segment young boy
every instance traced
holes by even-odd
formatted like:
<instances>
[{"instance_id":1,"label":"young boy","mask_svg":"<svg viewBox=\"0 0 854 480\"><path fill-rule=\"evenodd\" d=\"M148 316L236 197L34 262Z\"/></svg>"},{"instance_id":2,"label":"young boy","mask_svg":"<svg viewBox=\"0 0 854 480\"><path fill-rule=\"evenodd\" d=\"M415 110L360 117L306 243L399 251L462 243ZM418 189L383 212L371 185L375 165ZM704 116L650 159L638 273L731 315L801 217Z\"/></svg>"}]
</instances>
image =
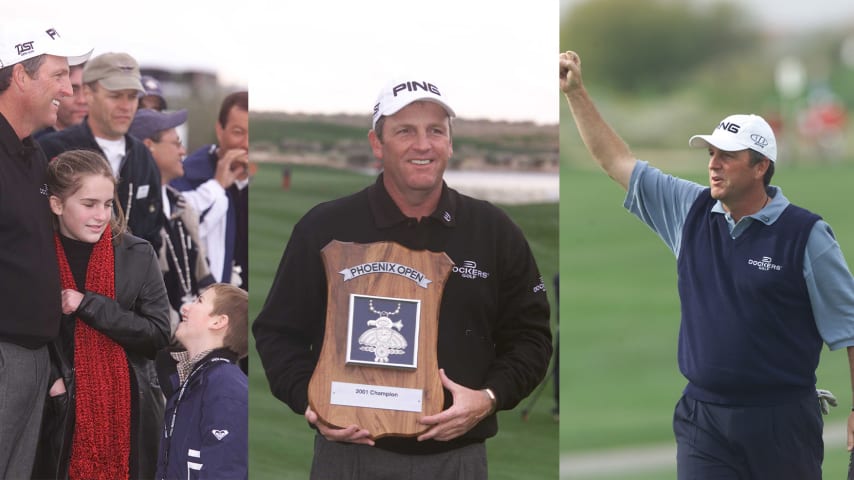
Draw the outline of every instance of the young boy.
<instances>
[{"instance_id":1,"label":"young boy","mask_svg":"<svg viewBox=\"0 0 854 480\"><path fill-rule=\"evenodd\" d=\"M194 302L183 305L181 309L181 319L174 336L186 350L178 351L163 350L157 356L157 369L162 389L168 399L159 453L157 479L188 478L213 478L244 479L248 477L248 379L236 364L239 359L247 355L247 339L248 295L246 291L229 284L217 283L204 290Z\"/></svg>"}]
</instances>

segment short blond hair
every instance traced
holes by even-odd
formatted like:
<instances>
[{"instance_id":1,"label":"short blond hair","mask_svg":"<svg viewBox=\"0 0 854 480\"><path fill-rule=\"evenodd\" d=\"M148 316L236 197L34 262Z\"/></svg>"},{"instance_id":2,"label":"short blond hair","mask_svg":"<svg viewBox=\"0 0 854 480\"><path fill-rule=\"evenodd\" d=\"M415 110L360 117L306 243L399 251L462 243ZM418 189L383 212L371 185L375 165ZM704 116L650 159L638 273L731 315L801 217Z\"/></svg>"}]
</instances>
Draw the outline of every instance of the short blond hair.
<instances>
[{"instance_id":1,"label":"short blond hair","mask_svg":"<svg viewBox=\"0 0 854 480\"><path fill-rule=\"evenodd\" d=\"M231 350L241 358L245 357L248 353L248 292L233 285L225 283L215 283L205 289L214 292L215 296L211 315L227 315L229 320L227 329L223 342L223 346Z\"/></svg>"}]
</instances>

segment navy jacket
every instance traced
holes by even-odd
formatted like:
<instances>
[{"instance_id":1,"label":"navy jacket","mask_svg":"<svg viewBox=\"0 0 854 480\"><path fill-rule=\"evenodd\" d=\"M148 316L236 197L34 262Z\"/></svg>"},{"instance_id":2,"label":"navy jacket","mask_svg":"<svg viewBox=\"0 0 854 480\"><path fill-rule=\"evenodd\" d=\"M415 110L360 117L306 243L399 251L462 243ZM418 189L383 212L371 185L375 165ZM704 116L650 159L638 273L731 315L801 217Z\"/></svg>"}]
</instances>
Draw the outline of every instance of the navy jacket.
<instances>
[{"instance_id":1,"label":"navy jacket","mask_svg":"<svg viewBox=\"0 0 854 480\"><path fill-rule=\"evenodd\" d=\"M160 231L163 225L160 172L150 152L142 142L129 135L125 135L126 153L120 167L117 191L120 204L128 220L128 228L132 234L148 241L154 248L155 252L159 252L162 242ZM87 117L83 123L37 138L49 161L64 151L75 149L84 149L102 153L89 126Z\"/></svg>"},{"instance_id":2,"label":"navy jacket","mask_svg":"<svg viewBox=\"0 0 854 480\"><path fill-rule=\"evenodd\" d=\"M248 379L236 364L237 356L227 349L217 349L207 355L195 365L184 385L179 384L175 361L166 350L159 352L156 364L161 385L168 399L161 438L156 479L248 479Z\"/></svg>"}]
</instances>

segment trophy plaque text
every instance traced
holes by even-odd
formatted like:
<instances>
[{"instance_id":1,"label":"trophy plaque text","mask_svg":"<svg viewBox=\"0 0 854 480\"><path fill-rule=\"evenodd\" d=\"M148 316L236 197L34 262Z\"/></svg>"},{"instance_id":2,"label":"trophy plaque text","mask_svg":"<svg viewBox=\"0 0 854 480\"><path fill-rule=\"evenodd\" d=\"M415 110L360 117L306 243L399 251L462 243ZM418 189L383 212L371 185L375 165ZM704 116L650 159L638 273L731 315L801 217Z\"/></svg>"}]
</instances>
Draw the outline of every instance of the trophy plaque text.
<instances>
[{"instance_id":1,"label":"trophy plaque text","mask_svg":"<svg viewBox=\"0 0 854 480\"><path fill-rule=\"evenodd\" d=\"M446 254L426 251L414 251L393 242L379 242L367 244L346 243L333 240L321 250L327 278L328 298L325 332L319 360L309 384L308 396L310 405L324 424L341 428L354 424L368 430L374 439L386 436L415 436L427 430L427 426L416 423L419 418L441 412L443 405L443 393L436 354L439 310L442 293L453 263Z\"/></svg>"}]
</instances>

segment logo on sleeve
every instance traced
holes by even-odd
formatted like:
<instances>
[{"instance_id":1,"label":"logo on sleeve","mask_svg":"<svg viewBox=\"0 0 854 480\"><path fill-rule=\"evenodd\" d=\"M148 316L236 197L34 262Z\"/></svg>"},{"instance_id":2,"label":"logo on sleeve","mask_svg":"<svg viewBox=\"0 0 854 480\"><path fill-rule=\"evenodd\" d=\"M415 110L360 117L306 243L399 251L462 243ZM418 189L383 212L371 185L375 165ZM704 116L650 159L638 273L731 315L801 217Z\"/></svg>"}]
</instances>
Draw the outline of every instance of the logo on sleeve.
<instances>
[{"instance_id":1,"label":"logo on sleeve","mask_svg":"<svg viewBox=\"0 0 854 480\"><path fill-rule=\"evenodd\" d=\"M219 429L215 429L210 432L218 439L216 440L221 440L230 433L226 430Z\"/></svg>"},{"instance_id":2,"label":"logo on sleeve","mask_svg":"<svg viewBox=\"0 0 854 480\"><path fill-rule=\"evenodd\" d=\"M535 293L542 292L540 291L545 292L546 288L545 283L542 276L540 276L539 279L539 283L533 288L533 292Z\"/></svg>"}]
</instances>

